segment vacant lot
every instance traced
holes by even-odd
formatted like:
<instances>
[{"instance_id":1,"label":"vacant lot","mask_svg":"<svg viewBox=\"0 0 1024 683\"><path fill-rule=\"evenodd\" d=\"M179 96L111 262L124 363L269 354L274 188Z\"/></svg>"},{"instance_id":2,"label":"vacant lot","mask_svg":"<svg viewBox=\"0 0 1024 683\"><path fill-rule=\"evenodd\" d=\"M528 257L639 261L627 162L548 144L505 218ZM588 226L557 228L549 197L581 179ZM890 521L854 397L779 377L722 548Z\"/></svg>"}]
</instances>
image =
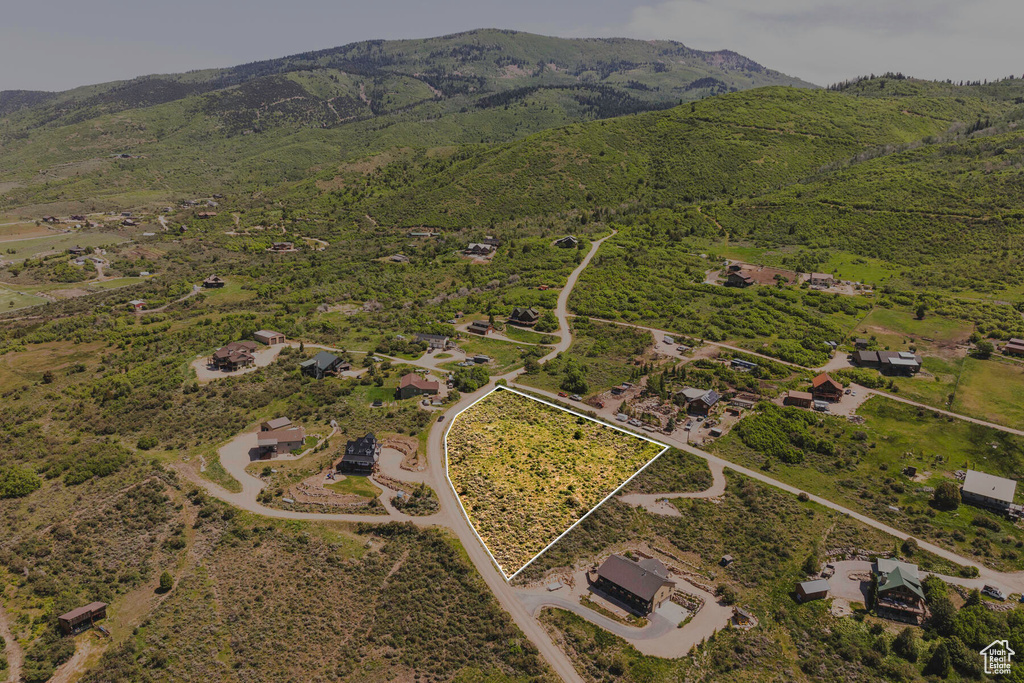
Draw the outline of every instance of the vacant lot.
<instances>
[{"instance_id":1,"label":"vacant lot","mask_svg":"<svg viewBox=\"0 0 1024 683\"><path fill-rule=\"evenodd\" d=\"M995 359L984 360L966 357L955 396L953 411L1017 428L1024 428L1024 366L1012 361L1003 361Z\"/></svg>"},{"instance_id":2,"label":"vacant lot","mask_svg":"<svg viewBox=\"0 0 1024 683\"><path fill-rule=\"evenodd\" d=\"M456 417L447 436L449 476L472 523L503 570L510 575L521 568L662 450L661 446L504 389L496 390Z\"/></svg>"}]
</instances>

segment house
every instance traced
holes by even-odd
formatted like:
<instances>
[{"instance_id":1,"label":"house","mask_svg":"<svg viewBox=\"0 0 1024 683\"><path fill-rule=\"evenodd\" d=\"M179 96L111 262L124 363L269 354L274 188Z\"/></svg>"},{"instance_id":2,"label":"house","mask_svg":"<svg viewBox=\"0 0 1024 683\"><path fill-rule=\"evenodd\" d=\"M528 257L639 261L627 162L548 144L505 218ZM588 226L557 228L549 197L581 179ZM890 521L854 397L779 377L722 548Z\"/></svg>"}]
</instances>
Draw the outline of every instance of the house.
<instances>
[{"instance_id":1,"label":"house","mask_svg":"<svg viewBox=\"0 0 1024 683\"><path fill-rule=\"evenodd\" d=\"M415 373L408 373L401 378L396 394L398 399L404 399L420 395L436 395L439 390L439 383L435 381L430 381Z\"/></svg>"},{"instance_id":2,"label":"house","mask_svg":"<svg viewBox=\"0 0 1024 683\"><path fill-rule=\"evenodd\" d=\"M910 375L915 374L920 370L922 363L922 358L914 353L907 351L901 351L897 352L889 351L878 351L879 365L882 372L888 374L895 374Z\"/></svg>"},{"instance_id":3,"label":"house","mask_svg":"<svg viewBox=\"0 0 1024 683\"><path fill-rule=\"evenodd\" d=\"M685 388L681 393L686 401L688 413L694 415L708 415L713 407L717 404L721 397L716 391L690 388Z\"/></svg>"},{"instance_id":4,"label":"house","mask_svg":"<svg viewBox=\"0 0 1024 683\"><path fill-rule=\"evenodd\" d=\"M472 322L467 328L467 332L480 335L485 336L494 329L488 320L478 320Z\"/></svg>"},{"instance_id":5,"label":"house","mask_svg":"<svg viewBox=\"0 0 1024 683\"><path fill-rule=\"evenodd\" d=\"M262 457L290 453L302 449L305 438L305 431L303 427L292 427L261 431L257 434L257 446Z\"/></svg>"},{"instance_id":6,"label":"house","mask_svg":"<svg viewBox=\"0 0 1024 683\"><path fill-rule=\"evenodd\" d=\"M474 256L485 256L495 252L495 247L492 245L484 243L470 243L463 251L464 254Z\"/></svg>"},{"instance_id":7,"label":"house","mask_svg":"<svg viewBox=\"0 0 1024 683\"><path fill-rule=\"evenodd\" d=\"M122 226L129 227L134 227L138 225L136 221L130 218L126 218L121 222Z\"/></svg>"},{"instance_id":8,"label":"house","mask_svg":"<svg viewBox=\"0 0 1024 683\"><path fill-rule=\"evenodd\" d=\"M286 417L280 417L262 422L260 427L261 431L273 431L289 427L293 424L290 419Z\"/></svg>"},{"instance_id":9,"label":"house","mask_svg":"<svg viewBox=\"0 0 1024 683\"><path fill-rule=\"evenodd\" d=\"M536 309L532 307L527 308L523 307L515 307L512 312L509 318L510 323L522 326L532 326L536 324L539 319L540 315Z\"/></svg>"},{"instance_id":10,"label":"house","mask_svg":"<svg viewBox=\"0 0 1024 683\"><path fill-rule=\"evenodd\" d=\"M86 253L86 249L80 246L74 246L68 250L71 255L81 255Z\"/></svg>"},{"instance_id":11,"label":"house","mask_svg":"<svg viewBox=\"0 0 1024 683\"><path fill-rule=\"evenodd\" d=\"M313 377L317 379L322 379L326 376L331 375L335 376L341 372L349 370L351 366L337 356L326 351L320 351L312 358L302 362L299 366L303 374Z\"/></svg>"},{"instance_id":12,"label":"house","mask_svg":"<svg viewBox=\"0 0 1024 683\"><path fill-rule=\"evenodd\" d=\"M254 333L254 338L259 342L271 346L277 344L284 344L286 340L285 334L279 332L268 330L260 330Z\"/></svg>"},{"instance_id":13,"label":"house","mask_svg":"<svg viewBox=\"0 0 1024 683\"><path fill-rule=\"evenodd\" d=\"M670 596L675 586L675 582L669 579L667 569L663 563L653 558L635 562L619 555L612 554L600 567L597 572L597 579L593 583L593 587L624 604L641 615L645 615L657 608Z\"/></svg>"},{"instance_id":14,"label":"house","mask_svg":"<svg viewBox=\"0 0 1024 683\"><path fill-rule=\"evenodd\" d=\"M875 606L875 610L878 616L916 624L922 623L927 615L925 598L918 572L917 565L910 564L887 558L878 558L874 575L877 584Z\"/></svg>"},{"instance_id":15,"label":"house","mask_svg":"<svg viewBox=\"0 0 1024 683\"><path fill-rule=\"evenodd\" d=\"M1003 346L1002 351L1004 354L1017 355L1019 356L1024 355L1024 339L1012 338Z\"/></svg>"},{"instance_id":16,"label":"house","mask_svg":"<svg viewBox=\"0 0 1024 683\"><path fill-rule=\"evenodd\" d=\"M221 288L225 286L226 282L220 277L216 275L211 275L202 281L202 286L205 288Z\"/></svg>"},{"instance_id":17,"label":"house","mask_svg":"<svg viewBox=\"0 0 1024 683\"><path fill-rule=\"evenodd\" d=\"M1008 512L1014 499L1017 481L972 470L967 470L961 491L963 501L979 507L987 508L999 512Z\"/></svg>"},{"instance_id":18,"label":"house","mask_svg":"<svg viewBox=\"0 0 1024 683\"><path fill-rule=\"evenodd\" d=\"M856 338L854 341L854 345L856 349L862 350L867 348L870 344L870 340L865 338Z\"/></svg>"},{"instance_id":19,"label":"house","mask_svg":"<svg viewBox=\"0 0 1024 683\"><path fill-rule=\"evenodd\" d=\"M69 635L77 632L87 627L91 627L95 621L106 618L106 609L108 605L102 602L94 602L85 606L77 608L59 616L58 619L59 626L64 634Z\"/></svg>"},{"instance_id":20,"label":"house","mask_svg":"<svg viewBox=\"0 0 1024 683\"><path fill-rule=\"evenodd\" d=\"M489 235L480 241L484 244L492 246L496 248L501 244L500 240L493 236Z\"/></svg>"},{"instance_id":21,"label":"house","mask_svg":"<svg viewBox=\"0 0 1024 683\"><path fill-rule=\"evenodd\" d=\"M811 391L814 399L823 401L834 402L840 400L843 394L843 386L838 382L833 379L826 373L822 373L813 379Z\"/></svg>"},{"instance_id":22,"label":"house","mask_svg":"<svg viewBox=\"0 0 1024 683\"><path fill-rule=\"evenodd\" d=\"M43 216L42 221L48 223L58 223L59 221L56 217L47 215L49 216Z\"/></svg>"},{"instance_id":23,"label":"house","mask_svg":"<svg viewBox=\"0 0 1024 683\"><path fill-rule=\"evenodd\" d=\"M293 242L274 242L271 246L269 250L273 252L284 252L295 251Z\"/></svg>"},{"instance_id":24,"label":"house","mask_svg":"<svg viewBox=\"0 0 1024 683\"><path fill-rule=\"evenodd\" d=\"M337 471L344 472L371 474L376 470L381 449L381 445L373 433L369 433L364 436L356 439L347 441L344 455L336 467Z\"/></svg>"},{"instance_id":25,"label":"house","mask_svg":"<svg viewBox=\"0 0 1024 683\"><path fill-rule=\"evenodd\" d=\"M215 367L222 370L231 371L253 366L255 362L254 352L257 348L257 343L249 341L236 341L228 344L216 350L211 358L211 364Z\"/></svg>"},{"instance_id":26,"label":"house","mask_svg":"<svg viewBox=\"0 0 1024 683\"><path fill-rule=\"evenodd\" d=\"M757 368L758 364L747 360L736 358L730 360L730 366L735 369L743 371L749 371Z\"/></svg>"},{"instance_id":27,"label":"house","mask_svg":"<svg viewBox=\"0 0 1024 683\"><path fill-rule=\"evenodd\" d=\"M74 214L69 217L71 221L85 221L86 219L87 218L83 215L79 214Z\"/></svg>"},{"instance_id":28,"label":"house","mask_svg":"<svg viewBox=\"0 0 1024 683\"><path fill-rule=\"evenodd\" d=\"M784 399L784 405L789 406L794 406L804 408L811 408L813 399L813 395L809 392L793 391L789 391Z\"/></svg>"},{"instance_id":29,"label":"house","mask_svg":"<svg viewBox=\"0 0 1024 683\"><path fill-rule=\"evenodd\" d=\"M199 212L196 216L200 219L208 219L216 216L219 214L216 212Z\"/></svg>"},{"instance_id":30,"label":"house","mask_svg":"<svg viewBox=\"0 0 1024 683\"><path fill-rule=\"evenodd\" d=\"M725 284L726 286L739 287L743 288L755 284L754 278L744 273L738 271L728 272Z\"/></svg>"},{"instance_id":31,"label":"house","mask_svg":"<svg viewBox=\"0 0 1024 683\"><path fill-rule=\"evenodd\" d=\"M475 354L470 360L477 364L483 364L487 363L491 361L490 357L484 354Z\"/></svg>"},{"instance_id":32,"label":"house","mask_svg":"<svg viewBox=\"0 0 1024 683\"><path fill-rule=\"evenodd\" d=\"M831 274L821 273L811 273L810 278L810 285L813 287L823 287L825 288L830 287L835 283L835 279Z\"/></svg>"},{"instance_id":33,"label":"house","mask_svg":"<svg viewBox=\"0 0 1024 683\"><path fill-rule=\"evenodd\" d=\"M857 350L852 355L852 361L856 366L874 368L880 367L879 355L877 351Z\"/></svg>"},{"instance_id":34,"label":"house","mask_svg":"<svg viewBox=\"0 0 1024 683\"><path fill-rule=\"evenodd\" d=\"M449 347L450 343L449 337L443 335L424 333L416 333L414 336L415 341L419 342L423 342L427 344L429 348L437 350L443 350Z\"/></svg>"},{"instance_id":35,"label":"house","mask_svg":"<svg viewBox=\"0 0 1024 683\"><path fill-rule=\"evenodd\" d=\"M801 582L796 585L795 593L797 601L802 603L826 598L830 589L828 582L824 579L816 579L816 580Z\"/></svg>"},{"instance_id":36,"label":"house","mask_svg":"<svg viewBox=\"0 0 1024 683\"><path fill-rule=\"evenodd\" d=\"M579 241L576 237L569 235L571 236L566 236L555 241L554 245L560 248L578 248Z\"/></svg>"},{"instance_id":37,"label":"house","mask_svg":"<svg viewBox=\"0 0 1024 683\"><path fill-rule=\"evenodd\" d=\"M141 312L145 305L145 300L133 300L128 303L129 307L130 306L137 312Z\"/></svg>"}]
</instances>

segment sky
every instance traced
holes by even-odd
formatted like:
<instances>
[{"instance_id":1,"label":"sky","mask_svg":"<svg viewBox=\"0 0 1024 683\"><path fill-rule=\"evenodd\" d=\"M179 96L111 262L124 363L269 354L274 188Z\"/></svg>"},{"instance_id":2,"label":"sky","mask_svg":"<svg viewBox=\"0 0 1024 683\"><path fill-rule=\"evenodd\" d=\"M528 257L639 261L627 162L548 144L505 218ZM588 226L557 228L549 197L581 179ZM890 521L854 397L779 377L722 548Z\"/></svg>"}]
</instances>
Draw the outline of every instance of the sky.
<instances>
[{"instance_id":1,"label":"sky","mask_svg":"<svg viewBox=\"0 0 1024 683\"><path fill-rule=\"evenodd\" d=\"M872 73L895 71L928 79L979 80L1024 75L1024 3L1020 0L623 0L307 0L35 0L31 2L5 2L0 21L0 89L57 90L143 75L228 66L364 40L427 37L484 27L505 28L569 37L622 37L675 40L702 50L731 49L777 70L822 85Z\"/></svg>"}]
</instances>

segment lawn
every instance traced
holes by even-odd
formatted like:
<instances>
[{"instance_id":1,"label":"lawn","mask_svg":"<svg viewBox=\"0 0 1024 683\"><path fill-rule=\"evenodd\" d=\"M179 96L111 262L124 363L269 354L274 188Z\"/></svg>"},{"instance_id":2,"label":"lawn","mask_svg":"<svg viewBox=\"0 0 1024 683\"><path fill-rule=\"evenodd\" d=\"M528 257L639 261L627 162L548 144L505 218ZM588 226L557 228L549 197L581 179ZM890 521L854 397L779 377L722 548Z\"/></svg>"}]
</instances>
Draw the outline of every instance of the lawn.
<instances>
[{"instance_id":1,"label":"lawn","mask_svg":"<svg viewBox=\"0 0 1024 683\"><path fill-rule=\"evenodd\" d=\"M4 260L17 261L45 252L60 252L75 246L90 247L105 247L119 244L126 241L122 236L113 233L93 232L70 233L6 243L3 251L13 250L13 253L4 253Z\"/></svg>"},{"instance_id":2,"label":"lawn","mask_svg":"<svg viewBox=\"0 0 1024 683\"><path fill-rule=\"evenodd\" d=\"M953 410L963 414L1017 428L1024 428L1024 366L1015 362L995 359L983 360L966 357L954 399Z\"/></svg>"},{"instance_id":3,"label":"lawn","mask_svg":"<svg viewBox=\"0 0 1024 683\"><path fill-rule=\"evenodd\" d=\"M17 309L46 303L47 299L0 286L0 313Z\"/></svg>"},{"instance_id":4,"label":"lawn","mask_svg":"<svg viewBox=\"0 0 1024 683\"><path fill-rule=\"evenodd\" d=\"M497 389L457 416L445 437L449 477L474 528L507 576L512 576L663 450L662 446L505 389Z\"/></svg>"},{"instance_id":5,"label":"lawn","mask_svg":"<svg viewBox=\"0 0 1024 683\"><path fill-rule=\"evenodd\" d=\"M908 311L882 308L875 308L861 323L857 328L856 335L876 336L878 344L882 346L891 345L896 346L917 341L930 341L937 344L951 344L966 341L974 327L968 322L926 313L925 318L918 320L916 316Z\"/></svg>"},{"instance_id":6,"label":"lawn","mask_svg":"<svg viewBox=\"0 0 1024 683\"><path fill-rule=\"evenodd\" d=\"M794 408L780 409L774 406L760 414L746 417L738 427L710 447L714 453L741 464L766 470L771 476L861 512L918 537L946 547L985 565L1005 570L1024 569L1019 548L1024 546L1024 532L998 515L966 506L952 512L935 509L930 503L930 487L952 479L954 470L973 469L1015 478L1024 468L1024 438L879 397L872 397L859 409L866 422L860 426L835 417L818 415ZM916 468L919 476L914 481L902 473L908 465ZM990 525L999 532L986 531L980 524ZM1018 502L1024 499L1018 490Z\"/></svg>"},{"instance_id":7,"label":"lawn","mask_svg":"<svg viewBox=\"0 0 1024 683\"><path fill-rule=\"evenodd\" d=\"M530 347L519 347L512 343L470 335L458 341L458 346L468 355L484 354L492 358L492 362L485 366L491 374L502 374L522 364L522 355L520 349ZM445 365L444 367L453 371L457 368L457 364L453 362Z\"/></svg>"},{"instance_id":8,"label":"lawn","mask_svg":"<svg viewBox=\"0 0 1024 683\"><path fill-rule=\"evenodd\" d=\"M558 342L559 335L544 334L512 325L505 325L503 334L513 340L527 343L536 344L548 343L549 344Z\"/></svg>"},{"instance_id":9,"label":"lawn","mask_svg":"<svg viewBox=\"0 0 1024 683\"><path fill-rule=\"evenodd\" d=\"M342 479L325 485L326 488L341 494L347 494L360 496L368 498L375 498L379 497L382 491L370 481L368 477L356 476L346 476Z\"/></svg>"}]
</instances>

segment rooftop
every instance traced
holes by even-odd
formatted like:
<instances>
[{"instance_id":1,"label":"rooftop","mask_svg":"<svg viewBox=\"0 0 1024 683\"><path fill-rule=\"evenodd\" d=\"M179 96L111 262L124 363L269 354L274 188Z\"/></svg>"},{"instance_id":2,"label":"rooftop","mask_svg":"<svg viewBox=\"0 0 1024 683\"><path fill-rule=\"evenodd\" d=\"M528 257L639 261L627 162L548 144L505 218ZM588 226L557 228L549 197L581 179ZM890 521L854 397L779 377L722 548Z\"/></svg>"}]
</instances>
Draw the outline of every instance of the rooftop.
<instances>
[{"instance_id":1,"label":"rooftop","mask_svg":"<svg viewBox=\"0 0 1024 683\"><path fill-rule=\"evenodd\" d=\"M611 555L601 566L598 571L598 575L616 585L644 600L652 600L659 589L666 584L674 584L668 577L668 571L664 564L656 559L646 559L638 563L618 555Z\"/></svg>"},{"instance_id":2,"label":"rooftop","mask_svg":"<svg viewBox=\"0 0 1024 683\"><path fill-rule=\"evenodd\" d=\"M967 470L962 488L964 492L998 500L1008 503L1013 503L1017 482L1013 480L972 470Z\"/></svg>"}]
</instances>

